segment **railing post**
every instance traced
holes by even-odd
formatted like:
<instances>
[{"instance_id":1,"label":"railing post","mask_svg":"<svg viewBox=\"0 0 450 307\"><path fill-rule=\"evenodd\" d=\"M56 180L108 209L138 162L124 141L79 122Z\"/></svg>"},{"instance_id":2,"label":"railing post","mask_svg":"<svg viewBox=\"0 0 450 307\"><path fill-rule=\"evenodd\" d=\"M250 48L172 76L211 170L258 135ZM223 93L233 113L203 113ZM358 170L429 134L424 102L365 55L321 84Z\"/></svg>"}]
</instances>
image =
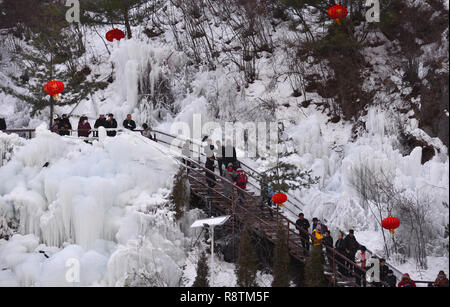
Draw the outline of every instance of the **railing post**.
<instances>
[{"instance_id":1,"label":"railing post","mask_svg":"<svg viewBox=\"0 0 450 307\"><path fill-rule=\"evenodd\" d=\"M290 222L288 219L287 224L287 238L288 250L289 248L290 232Z\"/></svg>"},{"instance_id":2,"label":"railing post","mask_svg":"<svg viewBox=\"0 0 450 307\"><path fill-rule=\"evenodd\" d=\"M231 194L232 200L232 239L233 257L233 261L235 264L236 260L235 253L236 253L235 246L235 205L234 192L235 188L233 186L232 188L232 196Z\"/></svg>"},{"instance_id":3,"label":"railing post","mask_svg":"<svg viewBox=\"0 0 450 307\"><path fill-rule=\"evenodd\" d=\"M277 208L276 212L277 218L277 227L279 227L279 206L280 205L276 204L276 208Z\"/></svg>"},{"instance_id":4,"label":"railing post","mask_svg":"<svg viewBox=\"0 0 450 307\"><path fill-rule=\"evenodd\" d=\"M336 264L335 257L336 251L335 253L335 248L333 248L333 259L332 257L333 261L332 265L333 267L333 282L335 288L336 286L336 281L337 283L336 276Z\"/></svg>"}]
</instances>

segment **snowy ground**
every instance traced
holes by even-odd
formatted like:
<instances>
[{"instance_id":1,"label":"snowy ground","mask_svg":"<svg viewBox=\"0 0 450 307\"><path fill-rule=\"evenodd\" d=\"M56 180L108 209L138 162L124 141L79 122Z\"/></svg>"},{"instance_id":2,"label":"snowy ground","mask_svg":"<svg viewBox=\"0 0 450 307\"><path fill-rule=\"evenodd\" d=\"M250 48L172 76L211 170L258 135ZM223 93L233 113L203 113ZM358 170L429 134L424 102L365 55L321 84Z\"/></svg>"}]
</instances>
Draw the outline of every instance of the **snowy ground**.
<instances>
[{"instance_id":1,"label":"snowy ground","mask_svg":"<svg viewBox=\"0 0 450 307\"><path fill-rule=\"evenodd\" d=\"M213 272L214 272L214 285L209 285L216 287L237 287L236 280L235 269L236 269L235 265L231 263L224 262L221 257L216 255L214 261L215 264ZM183 286L191 287L195 280L196 276L196 272L198 259L200 254L199 251L200 247L192 251L188 256L186 260L186 266L183 272ZM257 282L259 286L264 287L270 287L273 279L272 275L263 273L259 271L257 274ZM209 258L208 263L212 260Z\"/></svg>"},{"instance_id":2,"label":"snowy ground","mask_svg":"<svg viewBox=\"0 0 450 307\"><path fill-rule=\"evenodd\" d=\"M2 232L19 232L8 241L0 240L0 284L5 285L36 286L57 285L71 285L66 279L68 261L73 258L80 262L81 280L74 285L129 285L128 278L138 270L149 273L156 280L148 281L148 285L173 286L178 285L185 259L186 238L175 222L168 200L174 175L178 168L174 159L161 152L157 145L137 135L125 134L112 139L104 138L90 146L79 140L64 138L51 133L43 127L39 127L36 138L23 145L6 165L0 169L0 216ZM42 167L48 161L50 166Z\"/></svg>"}]
</instances>

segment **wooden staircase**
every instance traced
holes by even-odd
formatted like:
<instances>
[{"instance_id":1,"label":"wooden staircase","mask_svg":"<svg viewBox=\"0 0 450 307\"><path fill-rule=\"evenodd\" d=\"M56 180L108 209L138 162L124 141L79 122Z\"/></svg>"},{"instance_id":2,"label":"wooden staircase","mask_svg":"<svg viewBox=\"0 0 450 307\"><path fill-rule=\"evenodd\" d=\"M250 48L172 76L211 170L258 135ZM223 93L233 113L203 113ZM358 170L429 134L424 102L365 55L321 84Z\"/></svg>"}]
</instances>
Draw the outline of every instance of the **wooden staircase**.
<instances>
[{"instance_id":1,"label":"wooden staircase","mask_svg":"<svg viewBox=\"0 0 450 307\"><path fill-rule=\"evenodd\" d=\"M214 208L214 210L222 215L230 215L233 226L233 234L236 222L247 226L249 230L261 237L275 244L278 238L278 230L280 226L286 231L288 243L289 252L291 256L302 263L306 262L309 252L302 245L302 239L299 232L295 227L295 223L282 215L277 209L262 204L261 197L254 194L254 192L249 192L241 189L216 173L216 184L209 188L206 173L213 173L194 160L190 159L191 168L186 166L191 192L192 193ZM325 265L325 275L334 286L346 286L359 287L359 285L355 280L358 274L350 272L350 276L344 276L338 270L339 266L345 268L346 265L335 258L334 266L327 262ZM339 253L334 248L329 250L336 256L346 260L351 265L356 265L344 256ZM225 185L232 185L232 193L227 194Z\"/></svg>"},{"instance_id":2,"label":"wooden staircase","mask_svg":"<svg viewBox=\"0 0 450 307\"><path fill-rule=\"evenodd\" d=\"M309 252L302 246L300 233L295 227L295 223L287 218L275 208L271 208L262 202L261 197L252 192L240 189L231 182L205 168L200 162L201 153L192 152L198 157L198 161L191 159L183 158L190 162L190 166L183 164L187 171L191 192L220 213L226 215L230 215L234 233L235 224L240 223L248 226L252 232L273 243L277 241L279 226L286 230L289 252L291 256L302 263L306 262ZM357 287L361 286L355 281L360 277L352 269L348 270L348 267L354 268L358 265L331 247L323 246L324 250L332 255L332 265L327 260L323 271L332 284L339 287ZM159 135L158 142L166 145L173 146L172 140L178 137L161 131L151 131ZM242 163L249 176L256 180L259 174L249 166ZM214 187L208 187L206 173L215 175L217 180ZM28 133L31 139L34 129L7 130L6 132ZM300 201L293 197L298 202L287 201L296 209L300 209L299 205ZM250 183L255 190L260 193L259 187L254 183ZM231 186L231 195L227 194L226 185ZM304 235L312 239L312 235L304 231ZM340 270L348 272L344 277ZM289 212L294 213L291 209L286 208ZM366 274L365 269L360 272Z\"/></svg>"}]
</instances>

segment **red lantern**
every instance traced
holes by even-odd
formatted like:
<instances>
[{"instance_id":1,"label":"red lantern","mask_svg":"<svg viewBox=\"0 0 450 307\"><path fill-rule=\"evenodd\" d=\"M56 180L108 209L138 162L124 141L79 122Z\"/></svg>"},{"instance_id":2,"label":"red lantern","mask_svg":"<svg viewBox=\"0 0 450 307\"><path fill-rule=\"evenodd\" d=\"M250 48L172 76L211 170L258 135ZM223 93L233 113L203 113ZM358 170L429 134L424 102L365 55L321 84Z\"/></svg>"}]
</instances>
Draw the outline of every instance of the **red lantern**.
<instances>
[{"instance_id":1,"label":"red lantern","mask_svg":"<svg viewBox=\"0 0 450 307\"><path fill-rule=\"evenodd\" d=\"M348 14L348 13L347 9L343 6L339 4L335 4L337 5L334 5L328 9L328 14L330 18L334 19L334 23L340 25L341 25L341 23L340 19L345 19Z\"/></svg>"},{"instance_id":2,"label":"red lantern","mask_svg":"<svg viewBox=\"0 0 450 307\"><path fill-rule=\"evenodd\" d=\"M388 229L391 234L395 234L395 232L394 230L400 226L400 220L397 218L390 216L389 216L382 221L382 226L383 228Z\"/></svg>"},{"instance_id":3,"label":"red lantern","mask_svg":"<svg viewBox=\"0 0 450 307\"><path fill-rule=\"evenodd\" d=\"M63 91L65 87L63 82L56 80L52 80L46 84L43 89L44 91L47 95L52 95L56 101L57 100L59 99L59 94Z\"/></svg>"},{"instance_id":4,"label":"red lantern","mask_svg":"<svg viewBox=\"0 0 450 307\"><path fill-rule=\"evenodd\" d=\"M276 194L272 196L272 201L277 204L281 206L283 206L283 203L287 201L287 196L283 193L276 193Z\"/></svg>"},{"instance_id":5,"label":"red lantern","mask_svg":"<svg viewBox=\"0 0 450 307\"><path fill-rule=\"evenodd\" d=\"M117 39L119 41L123 38L125 38L125 36L124 32L116 28L114 28L114 29L107 32L106 35L106 39L111 42L113 42L114 39Z\"/></svg>"}]
</instances>

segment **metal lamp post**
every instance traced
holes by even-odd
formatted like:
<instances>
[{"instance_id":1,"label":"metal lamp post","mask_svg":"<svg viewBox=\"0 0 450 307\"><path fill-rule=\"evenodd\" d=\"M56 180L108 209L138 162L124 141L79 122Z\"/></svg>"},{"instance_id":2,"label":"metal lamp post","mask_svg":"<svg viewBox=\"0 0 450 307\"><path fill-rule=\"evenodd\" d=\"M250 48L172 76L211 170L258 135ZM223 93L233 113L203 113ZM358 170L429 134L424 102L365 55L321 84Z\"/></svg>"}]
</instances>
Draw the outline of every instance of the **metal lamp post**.
<instances>
[{"instance_id":1,"label":"metal lamp post","mask_svg":"<svg viewBox=\"0 0 450 307\"><path fill-rule=\"evenodd\" d=\"M214 285L214 227L216 226L220 226L226 223L226 221L231 217L228 215L224 216L206 219L198 220L196 221L190 226L191 228L208 227L211 229L211 287L215 286Z\"/></svg>"}]
</instances>

